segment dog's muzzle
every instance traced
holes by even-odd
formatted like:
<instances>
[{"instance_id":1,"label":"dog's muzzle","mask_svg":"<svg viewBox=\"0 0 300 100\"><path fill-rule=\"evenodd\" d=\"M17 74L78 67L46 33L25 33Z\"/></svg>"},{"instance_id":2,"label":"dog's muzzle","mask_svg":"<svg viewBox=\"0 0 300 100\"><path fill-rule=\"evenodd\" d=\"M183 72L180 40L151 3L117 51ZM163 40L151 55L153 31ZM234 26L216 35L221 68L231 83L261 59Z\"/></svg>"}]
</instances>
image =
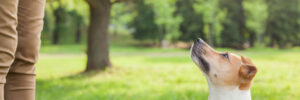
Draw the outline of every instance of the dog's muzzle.
<instances>
[{"instance_id":1,"label":"dog's muzzle","mask_svg":"<svg viewBox=\"0 0 300 100\"><path fill-rule=\"evenodd\" d=\"M206 52L205 51L204 46L207 44L200 38L199 38L195 40L192 47L191 48L191 57L194 62L198 65L203 72L208 73L210 69L208 62L204 59L203 54L204 56Z\"/></svg>"}]
</instances>

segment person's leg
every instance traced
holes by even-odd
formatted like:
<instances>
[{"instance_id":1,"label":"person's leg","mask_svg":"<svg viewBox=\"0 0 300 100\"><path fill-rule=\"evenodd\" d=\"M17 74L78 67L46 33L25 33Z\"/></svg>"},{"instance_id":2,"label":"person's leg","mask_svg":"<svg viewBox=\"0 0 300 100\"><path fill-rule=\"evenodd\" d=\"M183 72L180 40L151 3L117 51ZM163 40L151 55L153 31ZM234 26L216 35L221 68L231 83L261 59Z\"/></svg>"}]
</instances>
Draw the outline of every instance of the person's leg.
<instances>
[{"instance_id":1,"label":"person's leg","mask_svg":"<svg viewBox=\"0 0 300 100\"><path fill-rule=\"evenodd\" d=\"M9 68L13 62L16 49L17 45L17 33L16 29L17 25L17 12L18 0L0 0L0 100L4 100L4 85L6 81L6 79L5 78L9 69Z\"/></svg>"},{"instance_id":2,"label":"person's leg","mask_svg":"<svg viewBox=\"0 0 300 100\"><path fill-rule=\"evenodd\" d=\"M18 24L17 28L18 34L18 44L17 49L15 55L15 60L12 65L7 76L7 82L5 85L5 100L34 100L35 98L35 66L34 66L38 59L38 54L40 46L40 35L42 30L44 13L45 0L19 0L18 13Z\"/></svg>"}]
</instances>

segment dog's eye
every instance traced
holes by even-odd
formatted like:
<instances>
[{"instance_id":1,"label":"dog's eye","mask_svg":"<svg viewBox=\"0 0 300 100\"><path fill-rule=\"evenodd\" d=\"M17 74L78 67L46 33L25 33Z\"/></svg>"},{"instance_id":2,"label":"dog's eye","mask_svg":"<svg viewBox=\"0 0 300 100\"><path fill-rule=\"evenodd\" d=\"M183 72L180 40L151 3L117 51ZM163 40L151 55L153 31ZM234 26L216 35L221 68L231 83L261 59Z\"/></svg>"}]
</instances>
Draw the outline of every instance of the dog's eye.
<instances>
[{"instance_id":1,"label":"dog's eye","mask_svg":"<svg viewBox=\"0 0 300 100\"><path fill-rule=\"evenodd\" d=\"M228 59L229 57L227 53L223 53L225 54L221 54L222 56Z\"/></svg>"}]
</instances>

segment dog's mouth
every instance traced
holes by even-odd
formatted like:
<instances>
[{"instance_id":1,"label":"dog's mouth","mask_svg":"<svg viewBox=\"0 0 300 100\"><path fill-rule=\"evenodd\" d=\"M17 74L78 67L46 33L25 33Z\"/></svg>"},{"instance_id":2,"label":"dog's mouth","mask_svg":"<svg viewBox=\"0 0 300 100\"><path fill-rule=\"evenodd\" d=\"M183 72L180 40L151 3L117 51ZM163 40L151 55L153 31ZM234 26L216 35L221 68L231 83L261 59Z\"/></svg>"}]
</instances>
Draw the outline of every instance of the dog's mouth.
<instances>
[{"instance_id":1,"label":"dog's mouth","mask_svg":"<svg viewBox=\"0 0 300 100\"><path fill-rule=\"evenodd\" d=\"M195 40L193 46L191 48L191 57L195 64L196 63L204 73L208 73L210 69L208 62L204 59L203 55L205 55L206 51L205 52L204 45L206 44L203 40L199 38L200 39Z\"/></svg>"}]
</instances>

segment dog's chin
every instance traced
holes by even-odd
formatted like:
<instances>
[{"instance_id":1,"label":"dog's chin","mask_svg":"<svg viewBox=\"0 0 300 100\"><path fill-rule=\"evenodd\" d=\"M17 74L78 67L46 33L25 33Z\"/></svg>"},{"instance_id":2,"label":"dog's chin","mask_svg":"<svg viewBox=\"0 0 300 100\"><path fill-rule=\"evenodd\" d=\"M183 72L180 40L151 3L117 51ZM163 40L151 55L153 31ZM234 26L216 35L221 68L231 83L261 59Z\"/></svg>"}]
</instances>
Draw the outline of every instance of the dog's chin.
<instances>
[{"instance_id":1,"label":"dog's chin","mask_svg":"<svg viewBox=\"0 0 300 100\"><path fill-rule=\"evenodd\" d=\"M191 57L193 61L201 70L202 71L206 73L208 71L206 67L205 69L205 67L201 61L197 56L193 56L193 54Z\"/></svg>"},{"instance_id":2,"label":"dog's chin","mask_svg":"<svg viewBox=\"0 0 300 100\"><path fill-rule=\"evenodd\" d=\"M192 55L191 57L194 63L203 71L203 66L201 62L199 62L199 59L195 56Z\"/></svg>"}]
</instances>

